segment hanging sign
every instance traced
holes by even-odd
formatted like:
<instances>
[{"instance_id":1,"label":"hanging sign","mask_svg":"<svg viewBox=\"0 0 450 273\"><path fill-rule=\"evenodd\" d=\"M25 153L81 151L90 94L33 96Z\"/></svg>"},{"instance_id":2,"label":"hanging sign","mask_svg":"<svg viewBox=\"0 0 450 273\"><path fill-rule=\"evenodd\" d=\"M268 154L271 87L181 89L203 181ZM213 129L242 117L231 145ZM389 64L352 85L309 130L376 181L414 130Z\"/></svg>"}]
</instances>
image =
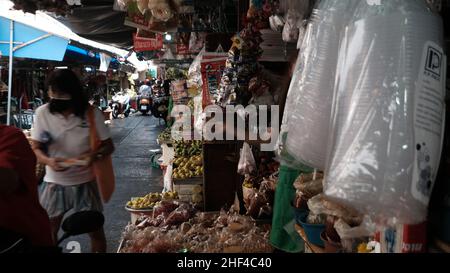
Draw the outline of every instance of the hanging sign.
<instances>
[{"instance_id":1,"label":"hanging sign","mask_svg":"<svg viewBox=\"0 0 450 273\"><path fill-rule=\"evenodd\" d=\"M134 50L137 52L150 51L159 50L163 48L163 39L161 34L156 34L156 38L147 38L137 37L135 33L133 36L134 46Z\"/></svg>"}]
</instances>

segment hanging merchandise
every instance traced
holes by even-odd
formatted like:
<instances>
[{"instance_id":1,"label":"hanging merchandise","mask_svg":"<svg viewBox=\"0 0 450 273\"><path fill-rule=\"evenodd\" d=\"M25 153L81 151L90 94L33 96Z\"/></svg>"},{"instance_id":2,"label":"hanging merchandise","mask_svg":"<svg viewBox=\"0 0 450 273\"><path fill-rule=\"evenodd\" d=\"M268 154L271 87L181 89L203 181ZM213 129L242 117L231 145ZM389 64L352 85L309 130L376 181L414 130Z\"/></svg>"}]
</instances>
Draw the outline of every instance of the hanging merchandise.
<instances>
[{"instance_id":1,"label":"hanging merchandise","mask_svg":"<svg viewBox=\"0 0 450 273\"><path fill-rule=\"evenodd\" d=\"M100 66L99 71L103 72L107 72L108 70L108 68L111 62L112 57L104 53L100 53Z\"/></svg>"},{"instance_id":2,"label":"hanging merchandise","mask_svg":"<svg viewBox=\"0 0 450 273\"><path fill-rule=\"evenodd\" d=\"M329 197L349 205L369 215L378 222L397 222L403 224L419 224L426 219L428 202L437 172L440 158L443 135L445 110L444 93L446 59L443 49L443 26L442 19L431 11L423 0L380 0L378 1L361 1L347 30L340 50L332 120L333 133L327 169L325 193Z\"/></svg>"},{"instance_id":3,"label":"hanging merchandise","mask_svg":"<svg viewBox=\"0 0 450 273\"><path fill-rule=\"evenodd\" d=\"M308 24L308 20L299 20L297 24L297 26L299 29L299 34L297 42L297 49L301 49L304 37L305 37L307 29Z\"/></svg>"},{"instance_id":4,"label":"hanging merchandise","mask_svg":"<svg viewBox=\"0 0 450 273\"><path fill-rule=\"evenodd\" d=\"M202 84L201 63L203 56L205 52L205 48L203 48L200 53L196 56L189 68L188 73L188 78L187 83L189 91L190 90L195 90L195 94L196 92L197 94L201 92Z\"/></svg>"},{"instance_id":5,"label":"hanging merchandise","mask_svg":"<svg viewBox=\"0 0 450 273\"><path fill-rule=\"evenodd\" d=\"M211 104L214 104L218 97L219 84L221 79L222 74L225 68L226 58L221 57L223 58L205 59L201 61L201 67L203 87L203 105L204 107Z\"/></svg>"},{"instance_id":6,"label":"hanging merchandise","mask_svg":"<svg viewBox=\"0 0 450 273\"><path fill-rule=\"evenodd\" d=\"M191 54L195 54L198 53L204 48L206 36L207 33L203 32L192 32L190 37L189 44L189 51Z\"/></svg>"},{"instance_id":7,"label":"hanging merchandise","mask_svg":"<svg viewBox=\"0 0 450 273\"><path fill-rule=\"evenodd\" d=\"M128 3L132 1L133 0L115 0L114 2L113 9L116 11L127 11L127 7Z\"/></svg>"},{"instance_id":8,"label":"hanging merchandise","mask_svg":"<svg viewBox=\"0 0 450 273\"><path fill-rule=\"evenodd\" d=\"M149 0L137 0L136 2L138 10L144 15L148 8Z\"/></svg>"},{"instance_id":9,"label":"hanging merchandise","mask_svg":"<svg viewBox=\"0 0 450 273\"><path fill-rule=\"evenodd\" d=\"M274 15L269 18L270 27L273 31L280 32L282 31L286 23L284 18L279 15Z\"/></svg>"},{"instance_id":10,"label":"hanging merchandise","mask_svg":"<svg viewBox=\"0 0 450 273\"><path fill-rule=\"evenodd\" d=\"M256 165L255 158L254 158L252 150L249 144L245 142L241 150L239 162L238 167L238 173L242 175L249 175L253 173L257 170Z\"/></svg>"},{"instance_id":11,"label":"hanging merchandise","mask_svg":"<svg viewBox=\"0 0 450 273\"><path fill-rule=\"evenodd\" d=\"M126 14L124 25L136 28L147 30L149 30L150 23L151 17L149 13L147 13L143 14L140 10L138 6L138 3L134 1L129 1L127 7L127 16Z\"/></svg>"},{"instance_id":12,"label":"hanging merchandise","mask_svg":"<svg viewBox=\"0 0 450 273\"><path fill-rule=\"evenodd\" d=\"M168 0L149 0L148 3L148 7L151 11L153 17L157 20L165 22L169 21L174 15L174 12L171 7Z\"/></svg>"},{"instance_id":13,"label":"hanging merchandise","mask_svg":"<svg viewBox=\"0 0 450 273\"><path fill-rule=\"evenodd\" d=\"M304 42L304 46L299 57L302 61L300 69L295 72L295 81L292 81L290 87L295 105L289 113L288 129L289 133L287 137L286 148L298 161L317 169L324 170L326 158L329 132L329 124L331 112L331 106L333 95L335 74L338 56L339 45L341 34L354 9L355 3L360 1L323 0L313 12Z\"/></svg>"},{"instance_id":14,"label":"hanging merchandise","mask_svg":"<svg viewBox=\"0 0 450 273\"><path fill-rule=\"evenodd\" d=\"M293 10L291 8L287 13L284 26L282 33L282 37L284 42L296 42L298 39L299 34L299 30L297 26L297 23L299 19L299 14Z\"/></svg>"},{"instance_id":15,"label":"hanging merchandise","mask_svg":"<svg viewBox=\"0 0 450 273\"><path fill-rule=\"evenodd\" d=\"M172 97L174 104L177 105L185 104L188 98L188 96L186 88L186 82L183 78L183 80L175 80L171 82L171 88L170 93Z\"/></svg>"}]
</instances>

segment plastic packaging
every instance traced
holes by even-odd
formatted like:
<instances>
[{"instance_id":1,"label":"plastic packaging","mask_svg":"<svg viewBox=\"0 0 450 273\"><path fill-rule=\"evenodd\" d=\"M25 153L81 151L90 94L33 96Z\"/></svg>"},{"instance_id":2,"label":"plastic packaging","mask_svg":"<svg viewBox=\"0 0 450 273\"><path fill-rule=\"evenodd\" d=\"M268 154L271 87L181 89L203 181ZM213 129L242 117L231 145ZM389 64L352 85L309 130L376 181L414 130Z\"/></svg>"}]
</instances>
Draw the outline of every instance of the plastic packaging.
<instances>
[{"instance_id":1,"label":"plastic packaging","mask_svg":"<svg viewBox=\"0 0 450 273\"><path fill-rule=\"evenodd\" d=\"M189 44L189 52L191 52L193 54L199 53L205 45L206 35L208 35L204 32L192 32L190 37Z\"/></svg>"},{"instance_id":2,"label":"plastic packaging","mask_svg":"<svg viewBox=\"0 0 450 273\"><path fill-rule=\"evenodd\" d=\"M137 0L137 6L139 10L142 14L146 14L145 13L148 8L149 0Z\"/></svg>"},{"instance_id":3,"label":"plastic packaging","mask_svg":"<svg viewBox=\"0 0 450 273\"><path fill-rule=\"evenodd\" d=\"M317 179L306 183L302 184L298 187L298 191L300 191L306 199L309 199L323 192L323 179Z\"/></svg>"},{"instance_id":4,"label":"plastic packaging","mask_svg":"<svg viewBox=\"0 0 450 273\"><path fill-rule=\"evenodd\" d=\"M284 18L278 15L272 15L269 19L270 27L273 31L280 32L282 31L284 26L285 22Z\"/></svg>"},{"instance_id":5,"label":"plastic packaging","mask_svg":"<svg viewBox=\"0 0 450 273\"><path fill-rule=\"evenodd\" d=\"M377 1L361 1L347 30L340 51L332 123L334 129L331 138L325 190L327 196L351 206L371 216L377 222L385 222L411 224L419 223L425 220L429 198L437 172L441 151L443 135L445 108L444 96L445 70L445 56L443 50L443 27L441 18L429 10L425 1L413 0L381 0Z\"/></svg>"},{"instance_id":6,"label":"plastic packaging","mask_svg":"<svg viewBox=\"0 0 450 273\"><path fill-rule=\"evenodd\" d=\"M353 13L355 3L360 1L352 0L347 1L337 0L325 0L320 2L317 8L313 12L300 55L301 60L300 69L296 70L295 75L291 84L292 94L295 105L292 109L288 123L288 133L286 147L289 153L306 165L323 171L326 165L327 145L334 87L334 82L341 34Z\"/></svg>"},{"instance_id":7,"label":"plastic packaging","mask_svg":"<svg viewBox=\"0 0 450 273\"><path fill-rule=\"evenodd\" d=\"M164 200L159 203L153 208L153 218L155 218L160 215L163 214L168 214L175 210L179 205L179 202L177 201L164 201Z\"/></svg>"},{"instance_id":8,"label":"plastic packaging","mask_svg":"<svg viewBox=\"0 0 450 273\"><path fill-rule=\"evenodd\" d=\"M128 3L132 0L115 0L114 2L113 9L116 11L126 11L127 9L127 7Z\"/></svg>"},{"instance_id":9,"label":"plastic packaging","mask_svg":"<svg viewBox=\"0 0 450 273\"><path fill-rule=\"evenodd\" d=\"M253 155L252 150L249 144L245 142L241 150L240 159L238 165L238 173L242 175L249 174L250 174L256 171L256 163Z\"/></svg>"},{"instance_id":10,"label":"plastic packaging","mask_svg":"<svg viewBox=\"0 0 450 273\"><path fill-rule=\"evenodd\" d=\"M300 15L295 11L291 9L289 9L286 16L284 27L282 33L282 38L284 42L295 42L298 40L299 34L299 30L297 26L297 24Z\"/></svg>"},{"instance_id":11,"label":"plastic packaging","mask_svg":"<svg viewBox=\"0 0 450 273\"><path fill-rule=\"evenodd\" d=\"M189 88L193 87L201 89L202 84L201 63L202 60L205 52L206 52L205 47L203 47L203 49L198 54L193 61L189 68L188 73L188 78L187 83Z\"/></svg>"}]
</instances>

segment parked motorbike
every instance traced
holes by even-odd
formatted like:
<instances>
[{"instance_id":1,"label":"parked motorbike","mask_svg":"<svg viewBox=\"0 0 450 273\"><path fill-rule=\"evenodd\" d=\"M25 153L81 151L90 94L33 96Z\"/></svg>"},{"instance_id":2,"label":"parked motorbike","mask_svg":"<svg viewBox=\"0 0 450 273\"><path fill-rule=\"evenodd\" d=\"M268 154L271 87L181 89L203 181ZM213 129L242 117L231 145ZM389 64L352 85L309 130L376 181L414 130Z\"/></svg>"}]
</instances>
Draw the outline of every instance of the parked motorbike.
<instances>
[{"instance_id":1,"label":"parked motorbike","mask_svg":"<svg viewBox=\"0 0 450 273\"><path fill-rule=\"evenodd\" d=\"M112 110L112 115L114 119L118 118L120 114L122 114L126 117L128 117L131 111L130 100L130 95L126 92L125 92L119 91L121 92L117 92L112 98L112 101L110 106Z\"/></svg>"},{"instance_id":2,"label":"parked motorbike","mask_svg":"<svg viewBox=\"0 0 450 273\"><path fill-rule=\"evenodd\" d=\"M81 211L83 212L78 212L71 215L64 220L61 227L64 233L57 241L57 247L51 248L36 248L32 247L28 239L12 231L0 230L0 254L13 253L49 252L54 253L62 252L62 248L58 246L66 239L70 237L93 232L100 230L103 226L105 218L101 212L93 211Z\"/></svg>"},{"instance_id":3,"label":"parked motorbike","mask_svg":"<svg viewBox=\"0 0 450 273\"><path fill-rule=\"evenodd\" d=\"M167 120L169 103L169 96L161 95L154 95L153 101L153 105L152 110L154 117L161 119L163 119L166 124Z\"/></svg>"}]
</instances>

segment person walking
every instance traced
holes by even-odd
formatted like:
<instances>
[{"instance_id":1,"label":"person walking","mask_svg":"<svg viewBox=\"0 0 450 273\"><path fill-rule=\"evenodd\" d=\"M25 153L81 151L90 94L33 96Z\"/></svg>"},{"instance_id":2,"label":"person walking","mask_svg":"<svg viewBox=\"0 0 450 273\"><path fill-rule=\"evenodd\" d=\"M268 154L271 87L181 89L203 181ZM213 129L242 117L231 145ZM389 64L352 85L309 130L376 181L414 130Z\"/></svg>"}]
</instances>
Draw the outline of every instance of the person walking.
<instances>
[{"instance_id":1,"label":"person walking","mask_svg":"<svg viewBox=\"0 0 450 273\"><path fill-rule=\"evenodd\" d=\"M46 165L46 174L40 190L40 202L49 215L54 239L56 240L63 216L70 211L102 211L103 207L92 164L96 161L110 155L115 151L108 127L105 125L103 114L97 109L90 107L81 82L74 72L67 69L57 70L50 75L47 83L50 102L37 109L32 133L33 149L39 161ZM106 252L106 240L103 228L95 232L89 234L91 241L91 251L101 253ZM97 150L92 151L90 147L90 124L87 111L94 111L96 132L101 142ZM67 164L74 161L81 164Z\"/></svg>"},{"instance_id":2,"label":"person walking","mask_svg":"<svg viewBox=\"0 0 450 273\"><path fill-rule=\"evenodd\" d=\"M24 134L16 127L0 125L0 230L4 230L18 234L35 250L38 248L50 248L55 246L51 233L50 221L48 215L39 203L38 192L38 187L35 170L36 164L36 159Z\"/></svg>"}]
</instances>

